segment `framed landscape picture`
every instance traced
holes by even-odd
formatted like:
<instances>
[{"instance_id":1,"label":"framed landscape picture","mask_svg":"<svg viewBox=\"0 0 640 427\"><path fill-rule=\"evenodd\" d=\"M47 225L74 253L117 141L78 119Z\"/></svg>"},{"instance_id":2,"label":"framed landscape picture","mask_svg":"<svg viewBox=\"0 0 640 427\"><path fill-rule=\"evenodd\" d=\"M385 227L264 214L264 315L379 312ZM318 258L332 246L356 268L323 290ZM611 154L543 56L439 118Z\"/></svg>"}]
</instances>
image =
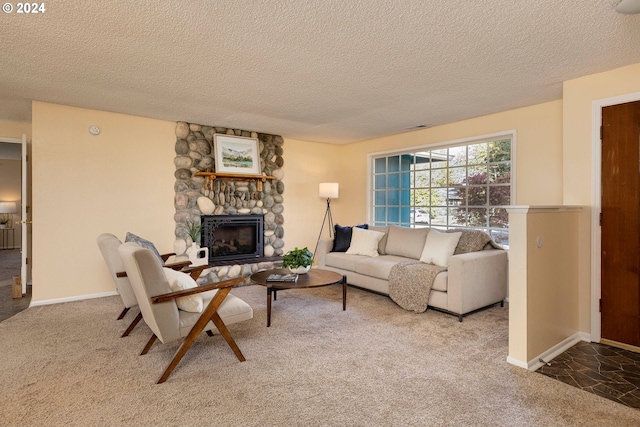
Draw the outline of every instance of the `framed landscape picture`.
<instances>
[{"instance_id":1,"label":"framed landscape picture","mask_svg":"<svg viewBox=\"0 0 640 427\"><path fill-rule=\"evenodd\" d=\"M223 173L239 174L260 175L261 171L258 140L254 138L241 137L222 134L215 134L214 137L215 162L216 172Z\"/></svg>"}]
</instances>

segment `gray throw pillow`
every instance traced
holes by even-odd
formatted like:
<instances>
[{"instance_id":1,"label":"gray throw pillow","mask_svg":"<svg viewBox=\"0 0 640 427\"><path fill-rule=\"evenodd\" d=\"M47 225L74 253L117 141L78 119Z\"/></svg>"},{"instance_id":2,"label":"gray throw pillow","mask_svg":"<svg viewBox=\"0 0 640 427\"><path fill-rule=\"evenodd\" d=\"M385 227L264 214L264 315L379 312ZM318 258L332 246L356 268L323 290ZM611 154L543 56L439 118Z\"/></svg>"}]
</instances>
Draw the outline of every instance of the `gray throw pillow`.
<instances>
[{"instance_id":1,"label":"gray throw pillow","mask_svg":"<svg viewBox=\"0 0 640 427\"><path fill-rule=\"evenodd\" d=\"M132 233L127 232L125 242L132 242L142 247L150 250L157 256L160 261L161 265L164 265L164 261L153 243Z\"/></svg>"}]
</instances>

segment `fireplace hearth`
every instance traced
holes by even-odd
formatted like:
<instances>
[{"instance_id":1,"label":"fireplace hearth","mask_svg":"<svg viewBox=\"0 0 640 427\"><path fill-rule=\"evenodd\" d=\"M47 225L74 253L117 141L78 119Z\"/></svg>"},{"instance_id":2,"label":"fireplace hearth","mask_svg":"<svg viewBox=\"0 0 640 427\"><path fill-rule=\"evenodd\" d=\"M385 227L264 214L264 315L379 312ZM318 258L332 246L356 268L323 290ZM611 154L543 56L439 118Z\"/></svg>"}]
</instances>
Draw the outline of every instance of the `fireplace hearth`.
<instances>
[{"instance_id":1,"label":"fireplace hearth","mask_svg":"<svg viewBox=\"0 0 640 427\"><path fill-rule=\"evenodd\" d=\"M264 230L264 215L201 215L202 226L201 237L201 246L209 248L209 265L224 264L229 261L253 260L263 258L264 252L264 244L263 240Z\"/></svg>"}]
</instances>

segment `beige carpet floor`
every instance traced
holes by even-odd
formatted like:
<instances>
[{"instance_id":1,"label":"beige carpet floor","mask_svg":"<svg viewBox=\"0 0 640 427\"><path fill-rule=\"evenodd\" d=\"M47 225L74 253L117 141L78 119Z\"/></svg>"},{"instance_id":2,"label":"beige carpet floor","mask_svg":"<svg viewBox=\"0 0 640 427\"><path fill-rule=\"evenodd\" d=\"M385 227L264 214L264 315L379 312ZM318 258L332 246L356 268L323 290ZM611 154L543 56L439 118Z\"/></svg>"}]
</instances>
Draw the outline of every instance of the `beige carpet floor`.
<instances>
[{"instance_id":1,"label":"beige carpet floor","mask_svg":"<svg viewBox=\"0 0 640 427\"><path fill-rule=\"evenodd\" d=\"M165 384L154 384L179 344L156 344L147 356L137 356L151 334L145 325L138 326L129 338L118 338L136 313L133 309L122 322L115 320L122 307L118 297L105 298L30 308L0 324L1 425L94 426L397 426L640 426L640 412L549 378L507 364L507 308L497 307L469 316L460 324L455 317L432 311L416 314L404 311L387 298L349 288L347 312L342 312L339 286L280 292L273 308L272 327L266 328L266 293L263 287L247 286L232 291L252 305L255 319L229 326L247 361L240 364L221 337L201 336Z\"/></svg>"}]
</instances>

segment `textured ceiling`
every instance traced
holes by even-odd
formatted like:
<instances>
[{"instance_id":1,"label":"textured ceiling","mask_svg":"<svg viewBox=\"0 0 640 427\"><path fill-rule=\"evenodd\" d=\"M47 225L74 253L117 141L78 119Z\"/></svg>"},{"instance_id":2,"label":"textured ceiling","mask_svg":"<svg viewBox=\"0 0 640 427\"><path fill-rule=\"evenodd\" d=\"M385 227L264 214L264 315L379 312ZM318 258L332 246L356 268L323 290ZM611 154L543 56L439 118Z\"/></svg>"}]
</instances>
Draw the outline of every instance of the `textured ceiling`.
<instances>
[{"instance_id":1,"label":"textured ceiling","mask_svg":"<svg viewBox=\"0 0 640 427\"><path fill-rule=\"evenodd\" d=\"M436 125L562 98L562 81L640 62L640 15L622 15L613 11L619 0L398 0L250 1L246 0L152 1L55 0L45 2L46 12L28 15L12 13L0 15L0 119L30 121L31 99L175 121L181 120L277 134L304 140L344 143L403 132L418 125Z\"/></svg>"}]
</instances>

